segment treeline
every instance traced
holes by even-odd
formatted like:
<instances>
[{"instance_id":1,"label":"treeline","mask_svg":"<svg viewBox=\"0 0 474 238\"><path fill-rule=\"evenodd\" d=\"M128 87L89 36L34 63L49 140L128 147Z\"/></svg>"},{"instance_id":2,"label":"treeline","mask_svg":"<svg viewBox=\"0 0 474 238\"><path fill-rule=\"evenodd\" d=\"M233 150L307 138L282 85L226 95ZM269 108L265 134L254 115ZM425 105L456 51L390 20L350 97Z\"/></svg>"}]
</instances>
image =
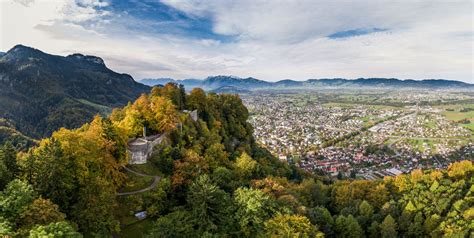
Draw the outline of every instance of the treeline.
<instances>
[{"instance_id":1,"label":"treeline","mask_svg":"<svg viewBox=\"0 0 474 238\"><path fill-rule=\"evenodd\" d=\"M219 95L195 89L186 95L183 88L171 83L161 88L154 88L150 94L142 96L122 109L115 109L109 118L96 117L93 121L76 130L61 129L26 153L17 154L8 144L0 151L0 172L7 171L0 179L0 234L4 236L56 237L80 236L109 236L113 233L119 233L121 228L115 213L120 201L138 210L145 210L154 223L150 231L143 231L147 237L414 237L469 237L473 225L474 211L473 182L474 166L471 161L459 162L442 171L415 171L410 174L377 181L356 180L331 182L305 173L291 165L280 162L254 142L251 125L247 122L248 112L237 95ZM122 170L127 162L126 140L141 135L144 126L152 133L168 133L167 143L159 146L149 162L160 170L162 177L157 187L143 195L132 196L117 202L115 194L123 185L126 178ZM199 119L195 122L185 110L199 110Z\"/></svg>"}]
</instances>

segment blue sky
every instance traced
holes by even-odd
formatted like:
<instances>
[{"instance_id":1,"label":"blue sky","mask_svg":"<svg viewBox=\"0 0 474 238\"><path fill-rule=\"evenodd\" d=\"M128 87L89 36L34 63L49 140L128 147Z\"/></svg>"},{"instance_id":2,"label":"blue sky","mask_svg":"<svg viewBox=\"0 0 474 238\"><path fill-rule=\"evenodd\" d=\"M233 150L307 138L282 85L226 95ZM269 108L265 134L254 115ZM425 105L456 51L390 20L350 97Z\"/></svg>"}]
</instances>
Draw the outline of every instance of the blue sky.
<instances>
[{"instance_id":1,"label":"blue sky","mask_svg":"<svg viewBox=\"0 0 474 238\"><path fill-rule=\"evenodd\" d=\"M0 2L1 24L0 51L5 51L17 44L25 44L50 53L65 55L76 52L95 55L103 58L108 66L116 71L130 73L135 79L169 77L180 79L187 78L203 78L209 75L232 75L244 77L250 76L271 81L289 78L300 80L311 78L343 77L348 78L368 77L425 78L443 78L459 80L473 83L473 1L443 1L377 0L355 1L335 0L331 1L303 0L298 1L282 0L267 1L253 0L176 1L170 0L127 1L117 0L6 0Z\"/></svg>"}]
</instances>

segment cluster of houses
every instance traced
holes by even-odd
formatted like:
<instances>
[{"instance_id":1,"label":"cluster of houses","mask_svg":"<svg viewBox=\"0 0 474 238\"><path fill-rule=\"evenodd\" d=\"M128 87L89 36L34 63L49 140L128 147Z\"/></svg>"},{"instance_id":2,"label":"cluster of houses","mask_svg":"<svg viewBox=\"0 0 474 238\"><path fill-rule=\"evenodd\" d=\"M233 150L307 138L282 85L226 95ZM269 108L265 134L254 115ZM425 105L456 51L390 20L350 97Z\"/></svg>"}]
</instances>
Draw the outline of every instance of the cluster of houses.
<instances>
[{"instance_id":1,"label":"cluster of houses","mask_svg":"<svg viewBox=\"0 0 474 238\"><path fill-rule=\"evenodd\" d=\"M266 94L244 96L244 102L249 109L251 117L249 121L253 124L255 136L258 142L283 161L295 162L302 168L309 171L318 171L333 175L342 173L346 175L350 174L369 179L395 175L419 168L445 168L452 160L453 154L458 153L463 155L455 158L472 157L472 148L473 143L472 132L446 119L442 114L441 110L428 106L415 105L403 107L373 107L369 105L359 105L342 107L337 104L322 105L315 101L307 100L304 104L291 96ZM340 138L357 131L355 136L345 137L336 144L325 145L324 142ZM408 100L419 100L422 96L430 99L430 95L411 95L412 99L404 98ZM396 95L398 101L402 95Z\"/></svg>"}]
</instances>

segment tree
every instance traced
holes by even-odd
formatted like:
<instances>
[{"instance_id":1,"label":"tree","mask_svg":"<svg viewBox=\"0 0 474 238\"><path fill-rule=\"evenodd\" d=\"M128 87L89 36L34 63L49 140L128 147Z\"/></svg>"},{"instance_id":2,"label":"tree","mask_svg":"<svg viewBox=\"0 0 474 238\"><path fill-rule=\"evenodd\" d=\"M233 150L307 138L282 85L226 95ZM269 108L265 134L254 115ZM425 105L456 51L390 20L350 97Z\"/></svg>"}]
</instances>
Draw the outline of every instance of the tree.
<instances>
[{"instance_id":1,"label":"tree","mask_svg":"<svg viewBox=\"0 0 474 238\"><path fill-rule=\"evenodd\" d=\"M364 232L363 230L355 218L351 215L350 214L347 218L347 227L349 232L350 230L350 234L347 234L347 237L362 237L364 236Z\"/></svg>"},{"instance_id":2,"label":"tree","mask_svg":"<svg viewBox=\"0 0 474 238\"><path fill-rule=\"evenodd\" d=\"M359 214L367 218L371 218L373 214L374 210L372 206L366 201L364 200L359 206Z\"/></svg>"},{"instance_id":3,"label":"tree","mask_svg":"<svg viewBox=\"0 0 474 238\"><path fill-rule=\"evenodd\" d=\"M313 226L307 217L299 215L285 215L279 214L265 222L265 229L267 237L324 237L324 234L318 231L315 226Z\"/></svg>"},{"instance_id":4,"label":"tree","mask_svg":"<svg viewBox=\"0 0 474 238\"><path fill-rule=\"evenodd\" d=\"M434 214L428 217L427 217L423 225L424 231L426 234L430 234L431 233L436 229L441 219L440 215Z\"/></svg>"},{"instance_id":5,"label":"tree","mask_svg":"<svg viewBox=\"0 0 474 238\"><path fill-rule=\"evenodd\" d=\"M233 185L233 175L232 171L224 167L217 167L213 172L211 176L212 180L220 187L224 189L226 191L232 191Z\"/></svg>"},{"instance_id":6,"label":"tree","mask_svg":"<svg viewBox=\"0 0 474 238\"><path fill-rule=\"evenodd\" d=\"M188 106L189 110L194 110L196 109L201 113L207 112L207 105L206 94L203 89L197 88L193 88L190 93L186 99Z\"/></svg>"},{"instance_id":7,"label":"tree","mask_svg":"<svg viewBox=\"0 0 474 238\"><path fill-rule=\"evenodd\" d=\"M17 163L16 157L17 153L12 143L10 142L6 142L2 147L0 150L0 161L3 161L7 169L11 174L14 178L18 175L19 171L19 167Z\"/></svg>"},{"instance_id":8,"label":"tree","mask_svg":"<svg viewBox=\"0 0 474 238\"><path fill-rule=\"evenodd\" d=\"M157 237L168 238L191 237L195 237L196 233L193 228L193 224L191 220L191 216L190 212L181 209L160 217L157 219L150 231L145 237L152 238Z\"/></svg>"},{"instance_id":9,"label":"tree","mask_svg":"<svg viewBox=\"0 0 474 238\"><path fill-rule=\"evenodd\" d=\"M231 213L230 206L231 204L229 195L212 183L208 175L200 175L190 187L188 194L187 202L191 208L192 217L200 233L207 232L215 232L220 228L224 228L227 223L232 223L227 220Z\"/></svg>"},{"instance_id":10,"label":"tree","mask_svg":"<svg viewBox=\"0 0 474 238\"><path fill-rule=\"evenodd\" d=\"M211 168L215 168L219 166L229 166L230 163L228 159L228 154L229 153L225 152L225 148L222 144L218 143L215 143L205 150L204 157L210 166Z\"/></svg>"},{"instance_id":11,"label":"tree","mask_svg":"<svg viewBox=\"0 0 474 238\"><path fill-rule=\"evenodd\" d=\"M273 214L274 203L269 196L260 191L255 189L242 187L237 189L234 193L234 198L237 208L235 215L236 220L239 222L242 232L246 235L255 234L263 229L264 222Z\"/></svg>"},{"instance_id":12,"label":"tree","mask_svg":"<svg viewBox=\"0 0 474 238\"><path fill-rule=\"evenodd\" d=\"M457 178L468 177L472 174L474 173L474 163L468 160L463 160L465 161L458 162L451 164L448 168L448 176L451 177Z\"/></svg>"},{"instance_id":13,"label":"tree","mask_svg":"<svg viewBox=\"0 0 474 238\"><path fill-rule=\"evenodd\" d=\"M172 184L175 186L183 185L187 185L191 183L196 177L202 173L206 173L209 169L209 165L207 163L199 154L192 150L187 150L184 155L184 158L180 160L174 161L174 172L172 176Z\"/></svg>"},{"instance_id":14,"label":"tree","mask_svg":"<svg viewBox=\"0 0 474 238\"><path fill-rule=\"evenodd\" d=\"M326 206L330 199L329 195L331 188L320 181L316 181L313 179L305 179L295 187L299 195L299 198L303 204L310 207L321 206Z\"/></svg>"},{"instance_id":15,"label":"tree","mask_svg":"<svg viewBox=\"0 0 474 238\"><path fill-rule=\"evenodd\" d=\"M150 104L150 109L153 115L152 119L153 121L149 123L150 128L160 132L169 132L175 129L178 121L178 117L176 109L172 102L168 99L163 97L157 96L152 96L150 101L151 105Z\"/></svg>"},{"instance_id":16,"label":"tree","mask_svg":"<svg viewBox=\"0 0 474 238\"><path fill-rule=\"evenodd\" d=\"M359 223L362 227L367 227L369 224L372 218L374 211L373 207L366 201L364 199L359 206L359 215L357 218L357 219Z\"/></svg>"},{"instance_id":17,"label":"tree","mask_svg":"<svg viewBox=\"0 0 474 238\"><path fill-rule=\"evenodd\" d=\"M38 198L31 203L27 207L20 215L18 220L20 225L23 229L28 229L36 225L47 225L51 223L56 222L64 221L66 216L58 210L60 208L49 200L41 198Z\"/></svg>"},{"instance_id":18,"label":"tree","mask_svg":"<svg viewBox=\"0 0 474 238\"><path fill-rule=\"evenodd\" d=\"M10 221L15 221L19 216L34 199L35 195L32 186L18 179L15 179L8 184L4 191L0 193L0 216L2 216Z\"/></svg>"},{"instance_id":19,"label":"tree","mask_svg":"<svg viewBox=\"0 0 474 238\"><path fill-rule=\"evenodd\" d=\"M39 226L31 230L29 236L31 238L81 238L82 236L80 233L76 232L70 224L64 221L61 222L51 223L45 226Z\"/></svg>"},{"instance_id":20,"label":"tree","mask_svg":"<svg viewBox=\"0 0 474 238\"><path fill-rule=\"evenodd\" d=\"M9 237L14 237L17 235L15 231L14 230L13 224L4 218L0 216L0 237L11 238Z\"/></svg>"},{"instance_id":21,"label":"tree","mask_svg":"<svg viewBox=\"0 0 474 238\"><path fill-rule=\"evenodd\" d=\"M338 210L342 210L345 207L349 206L349 205L353 200L351 197L351 193L348 181L337 181L332 187L332 203L335 204L335 205Z\"/></svg>"},{"instance_id":22,"label":"tree","mask_svg":"<svg viewBox=\"0 0 474 238\"><path fill-rule=\"evenodd\" d=\"M312 224L317 225L318 225L321 231L327 236L333 236L334 234L334 220L327 208L320 206L319 206L309 210L308 215L309 218Z\"/></svg>"},{"instance_id":23,"label":"tree","mask_svg":"<svg viewBox=\"0 0 474 238\"><path fill-rule=\"evenodd\" d=\"M251 158L248 154L244 152L237 158L234 165L241 178L249 178L256 169L257 165L257 162Z\"/></svg>"},{"instance_id":24,"label":"tree","mask_svg":"<svg viewBox=\"0 0 474 238\"><path fill-rule=\"evenodd\" d=\"M143 204L146 209L148 216L155 216L161 214L169 208L169 203L168 194L170 191L171 186L171 182L169 178L162 178L156 188L155 188L148 192L143 194L144 204Z\"/></svg>"},{"instance_id":25,"label":"tree","mask_svg":"<svg viewBox=\"0 0 474 238\"><path fill-rule=\"evenodd\" d=\"M89 185L82 187L79 191L79 195L78 202L73 205L71 215L74 220L79 226L80 230L87 235L94 236L106 236L111 232L118 231L119 222L114 218L114 211L117 206L115 198L115 189L109 185L109 183L102 177L89 177L85 183Z\"/></svg>"},{"instance_id":26,"label":"tree","mask_svg":"<svg viewBox=\"0 0 474 238\"><path fill-rule=\"evenodd\" d=\"M1 148L0 146L0 190L3 190L6 185L18 175L19 170L16 159L16 151L12 144L10 142L6 142Z\"/></svg>"},{"instance_id":27,"label":"tree","mask_svg":"<svg viewBox=\"0 0 474 238\"><path fill-rule=\"evenodd\" d=\"M339 237L347 237L354 238L363 237L364 233L362 229L355 218L351 215L347 217L343 216L344 215L339 215L336 219L335 224L336 230Z\"/></svg>"},{"instance_id":28,"label":"tree","mask_svg":"<svg viewBox=\"0 0 474 238\"><path fill-rule=\"evenodd\" d=\"M368 193L368 201L375 206L375 207L380 208L389 200L389 192L385 185L385 184L382 183L377 185Z\"/></svg>"},{"instance_id":29,"label":"tree","mask_svg":"<svg viewBox=\"0 0 474 238\"><path fill-rule=\"evenodd\" d=\"M12 177L11 173L8 170L6 166L3 161L0 160L0 191L3 190L6 185L11 181Z\"/></svg>"},{"instance_id":30,"label":"tree","mask_svg":"<svg viewBox=\"0 0 474 238\"><path fill-rule=\"evenodd\" d=\"M378 238L380 237L380 233L379 228L380 224L376 221L373 221L369 227L368 230L368 237L371 238Z\"/></svg>"},{"instance_id":31,"label":"tree","mask_svg":"<svg viewBox=\"0 0 474 238\"><path fill-rule=\"evenodd\" d=\"M421 212L419 212L415 215L414 220L414 221L409 225L407 234L406 235L410 237L422 237L423 235L423 223L424 221L423 216Z\"/></svg>"},{"instance_id":32,"label":"tree","mask_svg":"<svg viewBox=\"0 0 474 238\"><path fill-rule=\"evenodd\" d=\"M69 211L70 207L77 197L74 194L78 187L78 183L76 178L78 170L73 158L64 154L60 141L53 138L54 139L46 139L41 142L40 146L24 156L20 158L22 163L21 164L24 175L40 195L51 200L55 204L59 205L64 211Z\"/></svg>"},{"instance_id":33,"label":"tree","mask_svg":"<svg viewBox=\"0 0 474 238\"><path fill-rule=\"evenodd\" d=\"M397 225L394 219L389 215L387 215L384 220L380 226L380 229L381 237L386 238L396 238L398 234L397 233Z\"/></svg>"}]
</instances>

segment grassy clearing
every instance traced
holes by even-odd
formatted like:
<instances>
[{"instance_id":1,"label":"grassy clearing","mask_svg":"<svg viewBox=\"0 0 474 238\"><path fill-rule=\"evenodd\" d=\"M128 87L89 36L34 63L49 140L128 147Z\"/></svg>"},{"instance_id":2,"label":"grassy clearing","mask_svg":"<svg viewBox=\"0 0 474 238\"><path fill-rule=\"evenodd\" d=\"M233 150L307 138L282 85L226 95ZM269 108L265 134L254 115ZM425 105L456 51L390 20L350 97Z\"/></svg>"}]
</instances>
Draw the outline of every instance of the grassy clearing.
<instances>
[{"instance_id":1,"label":"grassy clearing","mask_svg":"<svg viewBox=\"0 0 474 238\"><path fill-rule=\"evenodd\" d=\"M162 174L159 169L155 166L149 161L145 164L141 164L129 165L129 166L132 170L143 173L148 175L161 176L162 176Z\"/></svg>"},{"instance_id":2,"label":"grassy clearing","mask_svg":"<svg viewBox=\"0 0 474 238\"><path fill-rule=\"evenodd\" d=\"M153 177L149 177L139 176L129 172L126 172L127 178L125 185L120 191L121 192L129 192L139 190L147 187L152 183L154 178Z\"/></svg>"},{"instance_id":3,"label":"grassy clearing","mask_svg":"<svg viewBox=\"0 0 474 238\"><path fill-rule=\"evenodd\" d=\"M120 237L128 237L139 238L144 237L144 233L152 228L153 222L151 219L143 219L145 220L138 221L124 227L122 229L120 233Z\"/></svg>"},{"instance_id":4,"label":"grassy clearing","mask_svg":"<svg viewBox=\"0 0 474 238\"><path fill-rule=\"evenodd\" d=\"M77 100L86 105L91 106L97 109L100 113L100 114L104 115L108 115L112 112L112 108L102 105L94 103L84 99L79 99Z\"/></svg>"},{"instance_id":5,"label":"grassy clearing","mask_svg":"<svg viewBox=\"0 0 474 238\"><path fill-rule=\"evenodd\" d=\"M424 152L426 149L430 149L432 154L435 150L435 144L436 144L438 140L436 139L407 139L407 143L409 143L415 149L421 152Z\"/></svg>"},{"instance_id":6,"label":"grassy clearing","mask_svg":"<svg viewBox=\"0 0 474 238\"><path fill-rule=\"evenodd\" d=\"M434 129L436 128L436 123L434 121L430 121L426 123L425 122L425 126L429 128Z\"/></svg>"}]
</instances>

